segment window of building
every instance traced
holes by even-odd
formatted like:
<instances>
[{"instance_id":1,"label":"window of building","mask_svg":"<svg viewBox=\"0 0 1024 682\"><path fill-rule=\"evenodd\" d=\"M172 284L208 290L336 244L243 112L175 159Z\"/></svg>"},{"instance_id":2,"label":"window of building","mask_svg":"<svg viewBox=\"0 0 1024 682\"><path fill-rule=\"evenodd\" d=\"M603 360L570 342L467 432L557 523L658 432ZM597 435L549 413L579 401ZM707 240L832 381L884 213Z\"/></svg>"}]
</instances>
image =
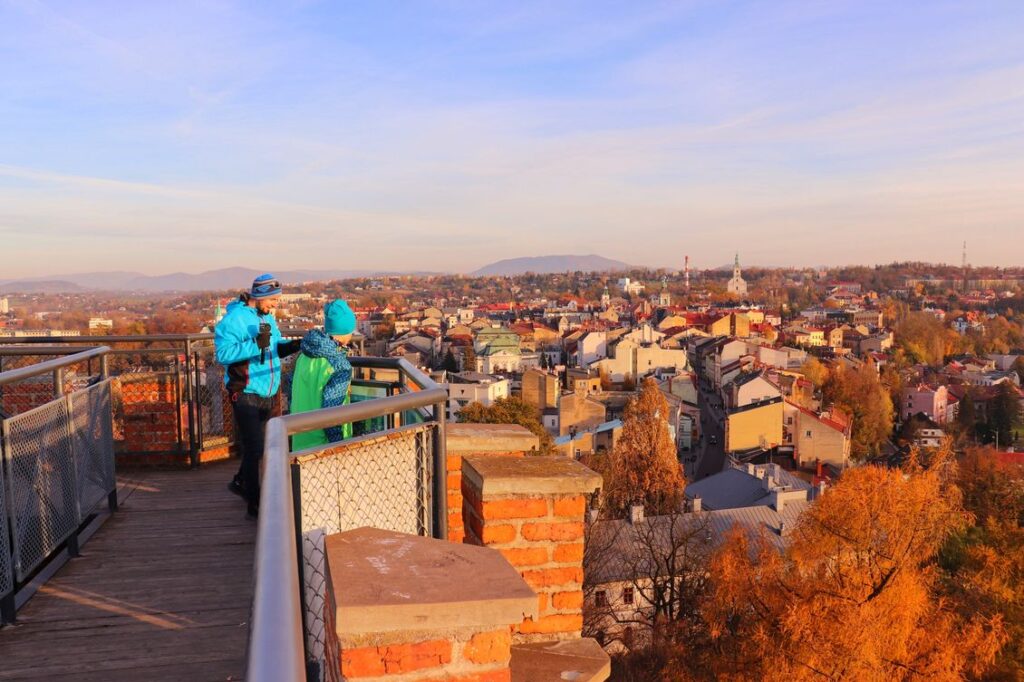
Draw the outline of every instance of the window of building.
<instances>
[{"instance_id":1,"label":"window of building","mask_svg":"<svg viewBox=\"0 0 1024 682\"><path fill-rule=\"evenodd\" d=\"M624 604L633 604L634 600L634 590L632 587L624 588L622 595L622 600Z\"/></svg>"},{"instance_id":2,"label":"window of building","mask_svg":"<svg viewBox=\"0 0 1024 682\"><path fill-rule=\"evenodd\" d=\"M606 591L600 590L595 593L595 605L599 607L607 606L607 600Z\"/></svg>"},{"instance_id":3,"label":"window of building","mask_svg":"<svg viewBox=\"0 0 1024 682\"><path fill-rule=\"evenodd\" d=\"M632 648L634 643L633 628L631 627L626 627L623 631L623 638L622 636L623 643L627 648Z\"/></svg>"},{"instance_id":4,"label":"window of building","mask_svg":"<svg viewBox=\"0 0 1024 682\"><path fill-rule=\"evenodd\" d=\"M811 430L807 430L805 433L806 437L811 438L812 436L812 432Z\"/></svg>"},{"instance_id":5,"label":"window of building","mask_svg":"<svg viewBox=\"0 0 1024 682\"><path fill-rule=\"evenodd\" d=\"M604 630L599 630L595 638L599 645L604 646L606 639L606 634Z\"/></svg>"}]
</instances>

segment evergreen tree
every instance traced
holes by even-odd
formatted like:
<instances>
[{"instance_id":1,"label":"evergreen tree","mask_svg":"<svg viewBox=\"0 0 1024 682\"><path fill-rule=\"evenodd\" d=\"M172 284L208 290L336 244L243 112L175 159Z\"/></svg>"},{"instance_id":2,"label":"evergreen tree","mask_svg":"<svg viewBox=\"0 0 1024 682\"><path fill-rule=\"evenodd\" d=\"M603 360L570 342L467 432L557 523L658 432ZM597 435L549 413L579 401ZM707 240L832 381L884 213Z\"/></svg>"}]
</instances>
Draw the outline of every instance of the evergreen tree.
<instances>
[{"instance_id":1,"label":"evergreen tree","mask_svg":"<svg viewBox=\"0 0 1024 682\"><path fill-rule=\"evenodd\" d=\"M446 352L440 368L450 373L458 372L458 364L450 347Z\"/></svg>"}]
</instances>

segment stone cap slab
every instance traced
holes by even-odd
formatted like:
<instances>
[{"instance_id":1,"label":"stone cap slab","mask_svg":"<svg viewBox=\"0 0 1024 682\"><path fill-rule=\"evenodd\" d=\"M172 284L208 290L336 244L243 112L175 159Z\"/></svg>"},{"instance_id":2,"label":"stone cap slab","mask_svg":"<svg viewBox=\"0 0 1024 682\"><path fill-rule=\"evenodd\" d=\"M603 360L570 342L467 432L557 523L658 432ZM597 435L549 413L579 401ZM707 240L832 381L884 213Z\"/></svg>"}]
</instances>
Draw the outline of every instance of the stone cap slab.
<instances>
[{"instance_id":1,"label":"stone cap slab","mask_svg":"<svg viewBox=\"0 0 1024 682\"><path fill-rule=\"evenodd\" d=\"M558 641L513 645L510 665L512 682L602 682L610 676L610 660L608 655L592 637Z\"/></svg>"},{"instance_id":2,"label":"stone cap slab","mask_svg":"<svg viewBox=\"0 0 1024 682\"><path fill-rule=\"evenodd\" d=\"M331 583L337 611L335 620L339 636L410 630L438 630L467 627L493 628L521 622L526 616L536 617L538 605L536 594L500 553L492 549L365 527L328 536L325 543Z\"/></svg>"},{"instance_id":3,"label":"stone cap slab","mask_svg":"<svg viewBox=\"0 0 1024 682\"><path fill-rule=\"evenodd\" d=\"M482 495L523 494L589 494L602 487L602 476L574 460L563 456L534 456L519 458L492 457L468 455L463 460L463 476L480 490Z\"/></svg>"},{"instance_id":4,"label":"stone cap slab","mask_svg":"<svg viewBox=\"0 0 1024 682\"><path fill-rule=\"evenodd\" d=\"M453 423L446 426L446 446L449 453L526 452L539 449L539 438L523 426L512 424L495 424Z\"/></svg>"}]
</instances>

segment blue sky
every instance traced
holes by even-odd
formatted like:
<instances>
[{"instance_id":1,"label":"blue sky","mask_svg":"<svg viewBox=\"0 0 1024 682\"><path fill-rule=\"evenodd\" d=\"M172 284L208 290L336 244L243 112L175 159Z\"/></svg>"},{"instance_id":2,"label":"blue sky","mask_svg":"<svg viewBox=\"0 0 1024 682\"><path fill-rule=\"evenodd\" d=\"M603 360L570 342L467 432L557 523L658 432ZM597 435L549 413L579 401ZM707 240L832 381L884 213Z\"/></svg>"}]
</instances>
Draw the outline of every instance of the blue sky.
<instances>
[{"instance_id":1,"label":"blue sky","mask_svg":"<svg viewBox=\"0 0 1024 682\"><path fill-rule=\"evenodd\" d=\"M958 262L963 239L975 264L1024 265L1024 2L515 2L45 2L0 0L0 278L126 268L153 274L242 265L260 268L373 268L466 271L500 258L557 253L598 253L637 264L680 267L686 253L696 267L723 265L737 248L746 263L782 265L873 263L907 259Z\"/></svg>"}]
</instances>

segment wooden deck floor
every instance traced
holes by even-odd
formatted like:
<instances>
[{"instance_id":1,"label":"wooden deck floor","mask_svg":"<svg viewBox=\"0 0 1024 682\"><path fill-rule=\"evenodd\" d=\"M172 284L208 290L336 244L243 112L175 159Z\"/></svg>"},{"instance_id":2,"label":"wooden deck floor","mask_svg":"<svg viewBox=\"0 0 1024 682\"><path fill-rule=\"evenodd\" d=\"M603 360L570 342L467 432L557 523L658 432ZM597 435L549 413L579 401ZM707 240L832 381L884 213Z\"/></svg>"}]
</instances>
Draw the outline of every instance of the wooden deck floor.
<instances>
[{"instance_id":1,"label":"wooden deck floor","mask_svg":"<svg viewBox=\"0 0 1024 682\"><path fill-rule=\"evenodd\" d=\"M89 682L104 680L190 680L202 681L242 680L251 596L251 579L256 523L245 519L245 504L225 489L237 463L229 462L191 471L140 473L118 477L124 486L122 506L82 548L82 557L71 560L19 611L17 625L0 629L0 680L36 680Z\"/></svg>"}]
</instances>

